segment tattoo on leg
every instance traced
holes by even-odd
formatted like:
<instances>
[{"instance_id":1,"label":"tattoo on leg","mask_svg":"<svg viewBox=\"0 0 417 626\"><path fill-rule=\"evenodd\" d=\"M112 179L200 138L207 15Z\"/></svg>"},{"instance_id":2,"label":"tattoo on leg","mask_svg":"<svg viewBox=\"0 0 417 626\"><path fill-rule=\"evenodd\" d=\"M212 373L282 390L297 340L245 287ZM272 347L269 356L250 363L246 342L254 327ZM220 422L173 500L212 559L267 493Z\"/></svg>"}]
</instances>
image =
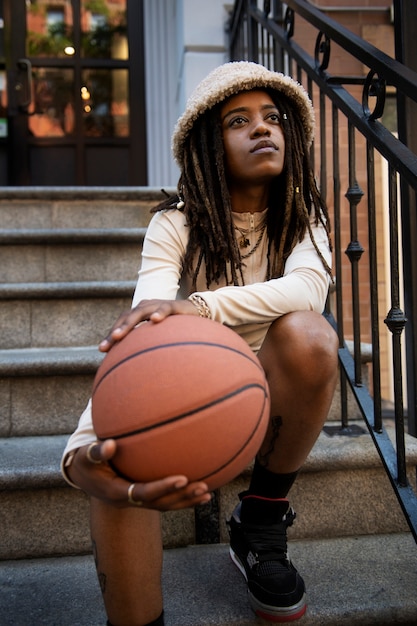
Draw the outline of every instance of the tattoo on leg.
<instances>
[{"instance_id":1,"label":"tattoo on leg","mask_svg":"<svg viewBox=\"0 0 417 626\"><path fill-rule=\"evenodd\" d=\"M276 442L278 438L280 429L282 425L283 421L281 416L272 416L271 419L271 433L269 447L265 453L258 452L258 458L259 462L264 468L268 469L269 459L274 450Z\"/></svg>"},{"instance_id":2,"label":"tattoo on leg","mask_svg":"<svg viewBox=\"0 0 417 626\"><path fill-rule=\"evenodd\" d=\"M97 572L98 576L99 585L103 596L106 590L106 575L103 573Z\"/></svg>"},{"instance_id":3,"label":"tattoo on leg","mask_svg":"<svg viewBox=\"0 0 417 626\"><path fill-rule=\"evenodd\" d=\"M104 594L106 589L106 576L103 572L99 572L98 559L98 554L97 545L95 541L93 539L92 544L93 556L97 572L98 579L100 587L102 594Z\"/></svg>"}]
</instances>

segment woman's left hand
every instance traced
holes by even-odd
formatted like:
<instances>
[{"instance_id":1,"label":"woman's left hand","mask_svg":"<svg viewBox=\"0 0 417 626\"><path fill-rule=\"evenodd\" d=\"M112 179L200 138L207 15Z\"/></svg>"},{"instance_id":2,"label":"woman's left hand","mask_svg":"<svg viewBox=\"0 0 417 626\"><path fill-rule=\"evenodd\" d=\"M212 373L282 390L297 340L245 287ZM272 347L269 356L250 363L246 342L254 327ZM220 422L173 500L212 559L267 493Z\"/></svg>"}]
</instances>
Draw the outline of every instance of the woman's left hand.
<instances>
[{"instance_id":1,"label":"woman's left hand","mask_svg":"<svg viewBox=\"0 0 417 626\"><path fill-rule=\"evenodd\" d=\"M190 315L200 315L194 304L188 300L164 300L154 299L152 300L143 300L136 306L130 310L122 313L113 325L108 335L103 339L99 345L99 350L103 352L108 352L113 345L122 339L138 324L143 321L151 321L157 323L171 315L185 314Z\"/></svg>"}]
</instances>

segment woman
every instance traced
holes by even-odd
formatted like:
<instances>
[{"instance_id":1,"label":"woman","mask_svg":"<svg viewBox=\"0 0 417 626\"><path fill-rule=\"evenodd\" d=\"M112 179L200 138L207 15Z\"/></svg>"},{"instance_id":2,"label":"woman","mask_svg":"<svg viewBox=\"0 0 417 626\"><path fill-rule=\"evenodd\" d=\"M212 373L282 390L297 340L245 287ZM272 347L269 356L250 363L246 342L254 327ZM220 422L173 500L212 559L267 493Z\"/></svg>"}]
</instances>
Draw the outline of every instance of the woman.
<instances>
[{"instance_id":1,"label":"woman","mask_svg":"<svg viewBox=\"0 0 417 626\"><path fill-rule=\"evenodd\" d=\"M162 202L150 223L143 248L142 264L131 310L122 314L99 349L106 352L140 322L162 323L168 315L186 314L210 317L233 328L248 342L265 369L271 396L270 428L256 458L251 480L229 522L231 556L247 580L250 603L257 614L271 621L290 621L302 616L306 608L304 581L287 557L286 532L295 515L286 498L327 417L336 382L338 340L322 314L329 286L331 257L327 211L315 184L308 157L315 127L312 105L304 89L292 79L248 61L221 65L202 81L191 96L173 134L173 154L181 170L177 196ZM188 484L186 476L175 476L151 483L132 485L114 473L108 463L117 448L113 440L97 443L88 405L64 452L63 471L68 481L91 495L91 528L99 579L110 624L136 626L164 624L161 586L162 548L159 512L207 503L211 498L205 483Z\"/></svg>"}]
</instances>

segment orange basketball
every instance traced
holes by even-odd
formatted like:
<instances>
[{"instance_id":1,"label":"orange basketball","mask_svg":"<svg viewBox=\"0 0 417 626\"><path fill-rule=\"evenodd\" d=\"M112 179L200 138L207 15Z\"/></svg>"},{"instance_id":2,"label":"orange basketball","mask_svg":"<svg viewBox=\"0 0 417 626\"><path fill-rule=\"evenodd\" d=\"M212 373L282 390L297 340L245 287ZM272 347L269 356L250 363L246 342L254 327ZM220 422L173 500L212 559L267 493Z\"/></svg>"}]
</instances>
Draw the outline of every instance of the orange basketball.
<instances>
[{"instance_id":1,"label":"orange basketball","mask_svg":"<svg viewBox=\"0 0 417 626\"><path fill-rule=\"evenodd\" d=\"M217 322L195 316L179 315L171 316L159 323L146 322L134 329L107 354L96 374L92 396L92 413L95 432L100 440L111 438L117 441L117 452L111 463L116 471L133 482L147 482L173 475L186 475L190 481L206 481L211 490L222 486L241 473L255 456L263 440L268 425L270 401L268 385L260 363L247 344L237 333Z\"/></svg>"}]
</instances>

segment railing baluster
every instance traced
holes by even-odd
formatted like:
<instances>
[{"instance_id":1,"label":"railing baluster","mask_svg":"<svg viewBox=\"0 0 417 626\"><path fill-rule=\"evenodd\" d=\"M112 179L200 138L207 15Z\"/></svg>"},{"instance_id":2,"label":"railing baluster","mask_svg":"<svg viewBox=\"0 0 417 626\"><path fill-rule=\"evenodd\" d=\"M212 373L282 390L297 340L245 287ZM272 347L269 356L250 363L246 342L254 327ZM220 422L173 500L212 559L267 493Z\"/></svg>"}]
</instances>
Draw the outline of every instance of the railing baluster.
<instances>
[{"instance_id":1,"label":"railing baluster","mask_svg":"<svg viewBox=\"0 0 417 626\"><path fill-rule=\"evenodd\" d=\"M391 282L391 308L386 318L385 322L392 334L394 394L395 414L395 423L397 458L398 482L401 487L407 484L405 457L404 430L403 385L401 357L401 336L406 323L406 318L400 306L399 267L398 217L397 173L390 165L389 172L389 198L390 220L390 260Z\"/></svg>"},{"instance_id":2,"label":"railing baluster","mask_svg":"<svg viewBox=\"0 0 417 626\"><path fill-rule=\"evenodd\" d=\"M356 179L356 154L355 131L353 126L349 121L348 128L349 172L349 187L345 195L349 201L350 211L350 243L345 251L351 263L352 298L354 354L355 364L355 385L362 385L361 359L360 322L359 270L358 266L364 250L358 239L357 207L363 196L363 192Z\"/></svg>"},{"instance_id":3,"label":"railing baluster","mask_svg":"<svg viewBox=\"0 0 417 626\"><path fill-rule=\"evenodd\" d=\"M249 0L249 7L250 11L248 11L248 48L249 60L257 62L258 60L259 49L258 32L258 25L256 20L252 16L252 10L257 8L257 0Z\"/></svg>"},{"instance_id":4,"label":"railing baluster","mask_svg":"<svg viewBox=\"0 0 417 626\"><path fill-rule=\"evenodd\" d=\"M341 191L340 178L340 159L339 136L339 121L338 110L333 104L332 109L332 134L333 156L333 183L334 223L333 230L335 266L336 294L336 307L337 329L339 340L339 346L343 348L344 340L343 299L342 261L341 254L341 216L340 195ZM347 385L346 378L343 368L340 368L340 391L341 413L341 425L342 429L348 429Z\"/></svg>"},{"instance_id":5,"label":"railing baluster","mask_svg":"<svg viewBox=\"0 0 417 626\"><path fill-rule=\"evenodd\" d=\"M375 200L375 180L374 151L372 146L367 141L367 172L368 190L367 194L368 200L369 247L371 312L372 361L373 400L374 402L374 429L377 433L382 431L381 383L380 378L380 352L379 329L378 285L377 262L377 238Z\"/></svg>"},{"instance_id":6,"label":"railing baluster","mask_svg":"<svg viewBox=\"0 0 417 626\"><path fill-rule=\"evenodd\" d=\"M320 93L319 101L320 121L320 164L321 162L320 171L320 191L326 203L327 201L327 152L326 129L326 104L324 94Z\"/></svg>"}]
</instances>

